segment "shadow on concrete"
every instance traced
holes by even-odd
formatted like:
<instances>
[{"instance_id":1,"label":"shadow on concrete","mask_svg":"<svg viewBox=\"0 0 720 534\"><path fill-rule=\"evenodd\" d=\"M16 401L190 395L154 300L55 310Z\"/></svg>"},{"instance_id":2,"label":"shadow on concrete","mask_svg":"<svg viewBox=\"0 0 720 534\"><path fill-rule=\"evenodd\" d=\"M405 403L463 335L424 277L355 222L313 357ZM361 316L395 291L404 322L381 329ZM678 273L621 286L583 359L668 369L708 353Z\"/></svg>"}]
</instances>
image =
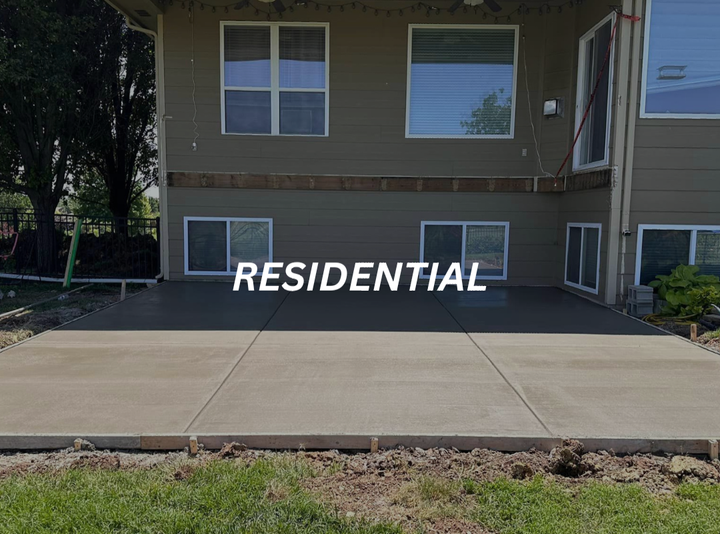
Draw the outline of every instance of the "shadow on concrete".
<instances>
[{"instance_id":1,"label":"shadow on concrete","mask_svg":"<svg viewBox=\"0 0 720 534\"><path fill-rule=\"evenodd\" d=\"M67 331L129 331L174 330L183 331L254 330L287 331L448 332L630 335L664 336L660 331L557 288L488 287L487 292L428 292L423 287L411 293L406 285L395 293L386 288L378 292L350 292L346 290L331 292L233 292L231 283L209 282L168 282L117 305L62 327Z\"/></svg>"}]
</instances>

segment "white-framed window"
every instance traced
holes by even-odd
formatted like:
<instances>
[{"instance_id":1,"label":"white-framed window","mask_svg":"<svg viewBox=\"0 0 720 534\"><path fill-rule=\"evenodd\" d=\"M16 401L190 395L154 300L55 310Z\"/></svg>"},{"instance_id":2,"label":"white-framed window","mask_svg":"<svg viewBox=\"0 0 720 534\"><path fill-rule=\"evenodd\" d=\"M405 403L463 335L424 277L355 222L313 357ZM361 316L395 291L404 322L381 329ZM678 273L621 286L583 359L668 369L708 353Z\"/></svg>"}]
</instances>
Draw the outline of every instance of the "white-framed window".
<instances>
[{"instance_id":1,"label":"white-framed window","mask_svg":"<svg viewBox=\"0 0 720 534\"><path fill-rule=\"evenodd\" d=\"M443 276L449 268L451 263L460 263L463 270L463 278L469 279L474 262L478 263L477 280L507 280L507 274L509 233L509 222L470 222L448 221L421 221L421 232L420 262L438 263L438 276ZM423 269L422 278L429 278L431 269Z\"/></svg>"},{"instance_id":2,"label":"white-framed window","mask_svg":"<svg viewBox=\"0 0 720 534\"><path fill-rule=\"evenodd\" d=\"M512 139L514 135L518 42L518 27L513 25L453 25L409 24L406 111L406 138L469 138Z\"/></svg>"},{"instance_id":3,"label":"white-framed window","mask_svg":"<svg viewBox=\"0 0 720 534\"><path fill-rule=\"evenodd\" d=\"M325 23L236 22L222 21L220 26L221 42L221 106L223 134L328 136L329 119L329 25Z\"/></svg>"},{"instance_id":4,"label":"white-framed window","mask_svg":"<svg viewBox=\"0 0 720 534\"><path fill-rule=\"evenodd\" d=\"M567 223L565 273L564 283L569 286L598 295L599 291L600 254L602 225L598 223Z\"/></svg>"},{"instance_id":5,"label":"white-framed window","mask_svg":"<svg viewBox=\"0 0 720 534\"><path fill-rule=\"evenodd\" d=\"M606 165L609 161L609 142L610 138L614 47L613 45L607 64L600 80L594 100L574 150L573 166L576 171ZM577 91L575 117L575 132L579 128L596 84L605 59L610 42L615 15L611 14L580 38L579 48Z\"/></svg>"},{"instance_id":6,"label":"white-framed window","mask_svg":"<svg viewBox=\"0 0 720 534\"><path fill-rule=\"evenodd\" d=\"M223 276L235 274L239 262L252 262L258 266L258 275L262 274L266 262L272 262L273 220L264 218L190 217L184 217L184 258L186 275L216 275Z\"/></svg>"},{"instance_id":7,"label":"white-framed window","mask_svg":"<svg viewBox=\"0 0 720 534\"><path fill-rule=\"evenodd\" d=\"M669 275L670 271L679 265L697 265L700 269L699 273L720 276L720 226L682 225L664 225L642 224L638 226L638 235L636 259L635 284L646 285L655 279L657 275Z\"/></svg>"},{"instance_id":8,"label":"white-framed window","mask_svg":"<svg viewBox=\"0 0 720 534\"><path fill-rule=\"evenodd\" d=\"M647 0L645 22L644 61L642 83L640 117L645 118L720 119L720 17L720 3L716 0Z\"/></svg>"}]
</instances>

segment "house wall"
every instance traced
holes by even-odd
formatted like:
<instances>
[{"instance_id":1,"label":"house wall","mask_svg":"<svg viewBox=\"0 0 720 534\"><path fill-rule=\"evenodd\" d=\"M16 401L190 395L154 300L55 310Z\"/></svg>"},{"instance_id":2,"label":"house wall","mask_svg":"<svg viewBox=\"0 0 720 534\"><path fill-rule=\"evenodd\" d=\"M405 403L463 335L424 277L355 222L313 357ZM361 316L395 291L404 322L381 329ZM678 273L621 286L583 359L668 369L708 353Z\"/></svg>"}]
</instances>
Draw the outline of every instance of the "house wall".
<instances>
[{"instance_id":1,"label":"house wall","mask_svg":"<svg viewBox=\"0 0 720 534\"><path fill-rule=\"evenodd\" d=\"M627 252L621 260L622 264L621 277L623 293L620 297L626 297L628 284L635 284L635 273L638 224L675 224L720 225L720 119L640 119L640 103L638 98L635 144L630 219L630 235L626 240ZM643 40L645 36L645 23L641 21L640 30ZM643 49L641 45L639 58L643 67ZM637 88L641 95L641 82ZM644 8L643 21L647 12Z\"/></svg>"},{"instance_id":2,"label":"house wall","mask_svg":"<svg viewBox=\"0 0 720 534\"><path fill-rule=\"evenodd\" d=\"M329 137L319 138L220 135L220 20L258 20L251 12L230 10L229 14L196 11L194 26L190 25L187 12L168 6L164 17L168 171L274 174L472 177L491 176L521 177L543 175L535 151L528 109L523 52L526 46L529 94L544 171L554 173L570 148L575 124L575 88L578 38L608 13L606 5L590 2L551 16L528 15L520 34L514 140L460 139L405 139L405 126L408 23L480 23L482 18L463 14L432 16L406 13L404 17L376 17L371 13L331 13L299 9L282 20L330 22ZM500 283L519 285L563 285L566 222L603 222L603 260L606 252L606 190L560 194L518 193L465 193L257 190L202 187L168 187L170 279L185 279L183 259L183 216L269 217L274 219L274 260L283 262L296 261L415 261L419 258L421 220L510 221L508 280ZM544 98L565 97L566 109L563 118L544 119L541 112ZM191 150L194 134L190 59L195 56L195 98L197 109L197 151ZM512 23L522 22L516 14Z\"/></svg>"},{"instance_id":3,"label":"house wall","mask_svg":"<svg viewBox=\"0 0 720 534\"><path fill-rule=\"evenodd\" d=\"M410 23L457 24L487 23L481 16L459 11L453 16L446 13L430 18L419 12L389 17L347 9L344 13L300 8L285 13L283 21L329 22L329 138L222 135L220 99L220 20L264 20L251 10L195 10L194 24L190 24L187 10L182 10L177 3L166 7L164 22L168 171L279 173L284 174L414 176L535 176L539 174L529 117L521 49L519 55L516 103L515 138L502 140L478 139L405 139L408 27ZM527 45L528 82L535 121L543 136L542 104L544 96L558 92L569 96L574 76L570 74L570 58L565 50L576 14L585 9L584 5L550 16L528 15L522 31ZM567 153L570 113L566 119L549 125L542 147L543 157L555 165ZM192 102L193 87L191 61L194 54L196 109ZM196 110L197 151L192 150L195 128L191 119ZM510 24L520 24L520 15L513 14ZM545 90L539 90L545 80Z\"/></svg>"},{"instance_id":4,"label":"house wall","mask_svg":"<svg viewBox=\"0 0 720 534\"><path fill-rule=\"evenodd\" d=\"M510 221L507 282L487 282L517 285L553 285L555 281L557 238L556 231L559 195L526 193L444 193L329 191L305 191L169 188L169 207L170 278L175 279L199 278L184 275L183 250L183 217L188 215L223 217L260 217L273 219L273 259L280 262L303 261L335 261L350 265L355 262L399 262L418 261L420 248L420 221Z\"/></svg>"}]
</instances>

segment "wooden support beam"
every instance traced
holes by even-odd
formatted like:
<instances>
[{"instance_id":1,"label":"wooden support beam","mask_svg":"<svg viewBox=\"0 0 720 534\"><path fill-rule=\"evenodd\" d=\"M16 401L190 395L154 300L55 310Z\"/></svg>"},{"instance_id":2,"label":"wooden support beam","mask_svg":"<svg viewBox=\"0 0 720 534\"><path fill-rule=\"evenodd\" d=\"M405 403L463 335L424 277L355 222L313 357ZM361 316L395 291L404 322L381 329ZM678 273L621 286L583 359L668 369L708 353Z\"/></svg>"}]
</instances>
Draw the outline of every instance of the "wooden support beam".
<instances>
[{"instance_id":1,"label":"wooden support beam","mask_svg":"<svg viewBox=\"0 0 720 534\"><path fill-rule=\"evenodd\" d=\"M370 452L373 453L377 453L379 449L379 441L377 437L374 437L370 439Z\"/></svg>"},{"instance_id":2,"label":"wooden support beam","mask_svg":"<svg viewBox=\"0 0 720 534\"><path fill-rule=\"evenodd\" d=\"M711 461L717 461L719 458L719 452L718 441L714 439L710 439L708 442L708 455Z\"/></svg>"}]
</instances>

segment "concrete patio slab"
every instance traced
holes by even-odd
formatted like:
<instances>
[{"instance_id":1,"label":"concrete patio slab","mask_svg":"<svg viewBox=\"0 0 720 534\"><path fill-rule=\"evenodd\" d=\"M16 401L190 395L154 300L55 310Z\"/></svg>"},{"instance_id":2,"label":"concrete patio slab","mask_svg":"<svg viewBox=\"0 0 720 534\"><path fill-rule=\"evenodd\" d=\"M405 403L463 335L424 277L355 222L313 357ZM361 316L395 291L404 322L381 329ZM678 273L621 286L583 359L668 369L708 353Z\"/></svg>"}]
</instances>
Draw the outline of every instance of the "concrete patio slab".
<instances>
[{"instance_id":1,"label":"concrete patio slab","mask_svg":"<svg viewBox=\"0 0 720 534\"><path fill-rule=\"evenodd\" d=\"M716 402L720 387L720 356L565 292L551 288L491 288L485 293L382 291L378 293L233 293L226 283L168 283L0 353L0 447L34 448L71 442L71 436L95 436L99 442L150 448L183 447L190 433L205 437L208 447L234 438L258 446L356 448L378 434L385 446L401 443L431 446L549 447L563 436L586 438L596 447L608 446L619 450L701 450L708 438L720 436Z\"/></svg>"}]
</instances>

